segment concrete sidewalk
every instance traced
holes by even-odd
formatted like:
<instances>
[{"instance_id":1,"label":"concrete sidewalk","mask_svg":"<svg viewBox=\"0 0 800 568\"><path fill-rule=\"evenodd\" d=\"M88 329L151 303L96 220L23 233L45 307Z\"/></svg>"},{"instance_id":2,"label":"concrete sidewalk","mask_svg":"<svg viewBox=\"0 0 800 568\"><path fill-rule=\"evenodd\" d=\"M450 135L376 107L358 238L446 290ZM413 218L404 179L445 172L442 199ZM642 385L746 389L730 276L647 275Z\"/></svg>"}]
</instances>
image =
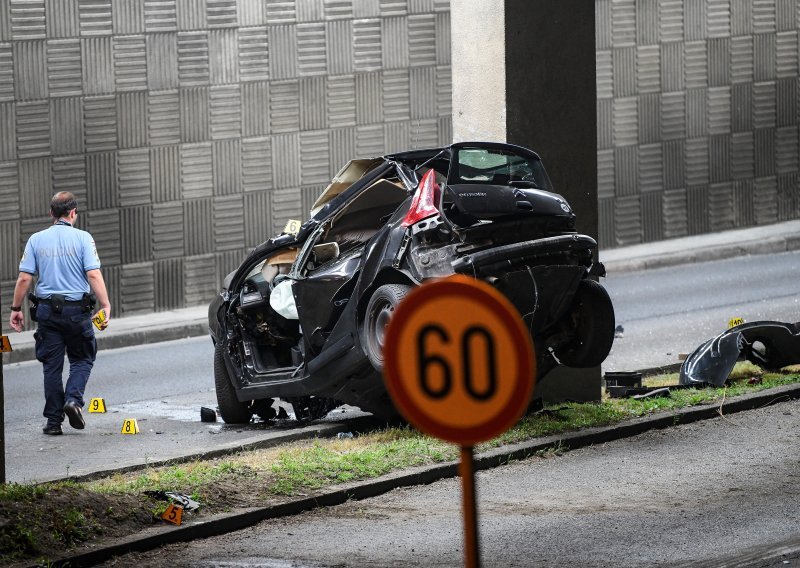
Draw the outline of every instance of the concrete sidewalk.
<instances>
[{"instance_id":1,"label":"concrete sidewalk","mask_svg":"<svg viewBox=\"0 0 800 568\"><path fill-rule=\"evenodd\" d=\"M800 219L771 225L681 238L600 251L600 259L604 264L609 274L642 270L695 262L701 262L751 254L766 254L800 249ZM207 305L202 305L183 309L113 318L107 330L96 333L100 350L165 341L208 334ZM4 356L4 362L12 363L34 359L34 346L33 331L8 334L14 351Z\"/></svg>"}]
</instances>

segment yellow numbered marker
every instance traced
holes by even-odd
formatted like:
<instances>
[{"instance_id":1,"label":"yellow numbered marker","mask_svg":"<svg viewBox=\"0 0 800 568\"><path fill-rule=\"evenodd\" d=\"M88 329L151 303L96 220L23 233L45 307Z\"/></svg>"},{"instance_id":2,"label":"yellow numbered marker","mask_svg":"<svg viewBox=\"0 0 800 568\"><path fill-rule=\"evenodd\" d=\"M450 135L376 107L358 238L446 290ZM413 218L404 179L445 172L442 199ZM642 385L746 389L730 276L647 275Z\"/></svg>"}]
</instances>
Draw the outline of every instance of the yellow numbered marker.
<instances>
[{"instance_id":1,"label":"yellow numbered marker","mask_svg":"<svg viewBox=\"0 0 800 568\"><path fill-rule=\"evenodd\" d=\"M105 403L103 398L92 398L90 401L88 411L91 413L106 413L106 408Z\"/></svg>"},{"instance_id":2,"label":"yellow numbered marker","mask_svg":"<svg viewBox=\"0 0 800 568\"><path fill-rule=\"evenodd\" d=\"M302 224L299 220L290 219L287 223L284 229L284 233L295 235L299 232Z\"/></svg>"},{"instance_id":3,"label":"yellow numbered marker","mask_svg":"<svg viewBox=\"0 0 800 568\"><path fill-rule=\"evenodd\" d=\"M91 319L96 328L101 331L105 329L107 325L107 317L104 309L102 309Z\"/></svg>"},{"instance_id":4,"label":"yellow numbered marker","mask_svg":"<svg viewBox=\"0 0 800 568\"><path fill-rule=\"evenodd\" d=\"M2 335L0 338L0 353L4 353L13 351L8 337L9 336Z\"/></svg>"},{"instance_id":5,"label":"yellow numbered marker","mask_svg":"<svg viewBox=\"0 0 800 568\"><path fill-rule=\"evenodd\" d=\"M136 419L125 419L121 431L122 434L139 434L139 429L138 424Z\"/></svg>"},{"instance_id":6,"label":"yellow numbered marker","mask_svg":"<svg viewBox=\"0 0 800 568\"><path fill-rule=\"evenodd\" d=\"M170 504L162 515L161 518L166 521L179 526L182 522L183 507L174 504Z\"/></svg>"},{"instance_id":7,"label":"yellow numbered marker","mask_svg":"<svg viewBox=\"0 0 800 568\"><path fill-rule=\"evenodd\" d=\"M728 323L728 327L729 329L739 325L741 325L745 323L744 319L740 317L735 317L730 319Z\"/></svg>"}]
</instances>

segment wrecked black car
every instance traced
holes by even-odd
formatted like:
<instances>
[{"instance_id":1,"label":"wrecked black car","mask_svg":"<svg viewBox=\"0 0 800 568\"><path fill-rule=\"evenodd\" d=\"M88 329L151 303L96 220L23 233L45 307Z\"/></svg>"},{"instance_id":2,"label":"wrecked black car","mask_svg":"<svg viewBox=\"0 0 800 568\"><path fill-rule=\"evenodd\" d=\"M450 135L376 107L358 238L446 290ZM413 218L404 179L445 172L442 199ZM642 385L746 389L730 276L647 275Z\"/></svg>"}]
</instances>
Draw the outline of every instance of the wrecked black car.
<instances>
[{"instance_id":1,"label":"wrecked black car","mask_svg":"<svg viewBox=\"0 0 800 568\"><path fill-rule=\"evenodd\" d=\"M344 402L381 416L396 416L381 375L385 329L395 307L411 289L427 280L459 273L482 279L503 293L518 309L531 332L537 354L539 379L558 364L574 367L594 367L606 358L614 338L614 311L607 292L594 280L605 271L593 258L596 240L575 231L575 215L564 198L554 192L539 155L522 147L496 143L459 143L447 147L404 152L373 159L354 160L343 167L312 207L310 219L256 247L236 270L225 278L221 294L209 306L209 327L214 346L215 384L220 413L226 423L245 423L255 414L266 420L274 416L273 398L291 403L298 419L317 419Z\"/></svg>"}]
</instances>

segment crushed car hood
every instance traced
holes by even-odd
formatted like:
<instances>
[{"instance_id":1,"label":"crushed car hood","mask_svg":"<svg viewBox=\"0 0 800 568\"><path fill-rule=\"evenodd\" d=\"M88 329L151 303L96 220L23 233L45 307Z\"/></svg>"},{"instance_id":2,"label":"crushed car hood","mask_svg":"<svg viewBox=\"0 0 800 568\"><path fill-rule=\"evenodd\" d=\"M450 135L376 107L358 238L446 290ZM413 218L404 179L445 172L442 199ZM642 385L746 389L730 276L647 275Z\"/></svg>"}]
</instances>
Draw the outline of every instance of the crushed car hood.
<instances>
[{"instance_id":1,"label":"crushed car hood","mask_svg":"<svg viewBox=\"0 0 800 568\"><path fill-rule=\"evenodd\" d=\"M793 324L774 321L758 321L743 324L733 327L700 345L684 362L680 371L680 385L707 384L723 386L738 359L745 359L768 370L776 370L789 365L800 363L800 322Z\"/></svg>"}]
</instances>

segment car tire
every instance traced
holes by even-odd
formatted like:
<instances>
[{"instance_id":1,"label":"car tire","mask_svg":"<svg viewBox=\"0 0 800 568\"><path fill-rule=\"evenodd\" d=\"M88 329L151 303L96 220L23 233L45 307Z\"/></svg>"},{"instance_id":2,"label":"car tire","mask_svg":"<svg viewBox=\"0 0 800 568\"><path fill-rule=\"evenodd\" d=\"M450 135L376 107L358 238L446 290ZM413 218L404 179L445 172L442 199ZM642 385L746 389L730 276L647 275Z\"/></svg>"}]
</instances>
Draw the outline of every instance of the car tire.
<instances>
[{"instance_id":1,"label":"car tire","mask_svg":"<svg viewBox=\"0 0 800 568\"><path fill-rule=\"evenodd\" d=\"M223 350L221 344L216 344L214 352L214 368L215 388L220 415L224 422L230 424L244 424L249 423L252 417L252 412L249 405L238 400L225 363Z\"/></svg>"},{"instance_id":2,"label":"car tire","mask_svg":"<svg viewBox=\"0 0 800 568\"><path fill-rule=\"evenodd\" d=\"M368 303L361 332L361 339L364 350L372 366L377 370L382 370L384 360L383 355L386 328L394 310L400 302L411 290L411 286L400 284L385 284L376 289Z\"/></svg>"},{"instance_id":3,"label":"car tire","mask_svg":"<svg viewBox=\"0 0 800 568\"><path fill-rule=\"evenodd\" d=\"M575 340L566 345L553 350L560 363L569 367L584 368L594 367L602 363L608 355L613 344L615 324L615 319L613 305L607 291L598 283L592 280L585 279L580 282L572 303L572 307L568 316L577 336Z\"/></svg>"}]
</instances>

